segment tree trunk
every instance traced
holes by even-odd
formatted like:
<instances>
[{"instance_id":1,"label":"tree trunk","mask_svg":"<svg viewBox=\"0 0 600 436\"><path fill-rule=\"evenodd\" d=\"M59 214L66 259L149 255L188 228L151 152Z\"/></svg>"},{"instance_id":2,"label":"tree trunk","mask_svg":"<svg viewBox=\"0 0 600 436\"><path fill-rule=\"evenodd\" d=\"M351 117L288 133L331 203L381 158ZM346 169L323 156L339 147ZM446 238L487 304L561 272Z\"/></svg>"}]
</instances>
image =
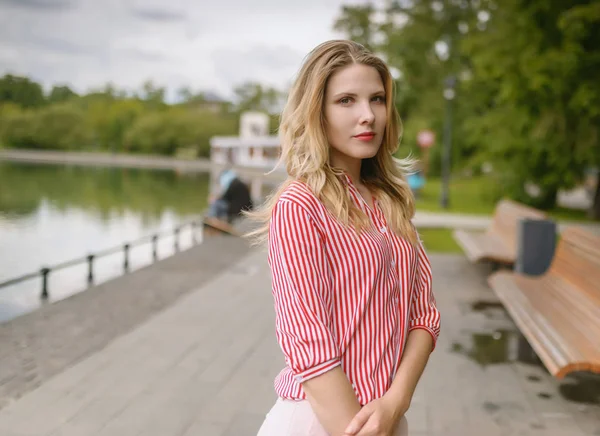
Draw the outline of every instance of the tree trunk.
<instances>
[{"instance_id":1,"label":"tree trunk","mask_svg":"<svg viewBox=\"0 0 600 436\"><path fill-rule=\"evenodd\" d=\"M592 205L588 212L588 216L592 219L595 220L600 220L600 174L596 183L596 187Z\"/></svg>"},{"instance_id":2,"label":"tree trunk","mask_svg":"<svg viewBox=\"0 0 600 436\"><path fill-rule=\"evenodd\" d=\"M556 207L557 201L558 191L558 187L551 186L553 187L547 187L543 189L539 196L535 198L534 203L534 207L544 210L549 210Z\"/></svg>"}]
</instances>

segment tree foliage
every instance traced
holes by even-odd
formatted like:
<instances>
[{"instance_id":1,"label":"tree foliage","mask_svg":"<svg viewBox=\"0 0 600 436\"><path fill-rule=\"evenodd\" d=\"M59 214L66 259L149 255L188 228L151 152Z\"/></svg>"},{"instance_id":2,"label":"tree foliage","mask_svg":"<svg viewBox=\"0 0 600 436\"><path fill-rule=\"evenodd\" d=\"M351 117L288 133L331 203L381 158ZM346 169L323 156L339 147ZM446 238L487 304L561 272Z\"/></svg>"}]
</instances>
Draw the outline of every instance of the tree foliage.
<instances>
[{"instance_id":1,"label":"tree foliage","mask_svg":"<svg viewBox=\"0 0 600 436\"><path fill-rule=\"evenodd\" d=\"M558 189L568 189L580 184L589 170L600 166L599 128L600 124L600 83L597 78L600 67L600 0L424 0L397 0L387 2L386 7L378 11L373 5L343 8L335 26L348 37L373 48L397 71L397 103L405 128L403 143L413 149L417 132L424 127L437 132L438 144L433 150L432 169L439 168L440 141L445 113L444 86L448 76L457 78L456 98L453 102L453 159L455 170L480 171L482 163L491 163L503 194L542 208L555 206ZM593 215L600 219L600 188L597 189ZM378 14L385 18L374 25L374 17ZM526 188L533 185L538 188L536 194Z\"/></svg>"},{"instance_id":2,"label":"tree foliage","mask_svg":"<svg viewBox=\"0 0 600 436\"><path fill-rule=\"evenodd\" d=\"M224 102L212 93L194 93L189 87L178 90L178 102L166 103L166 89L149 81L143 83L139 91L129 94L110 84L80 96L66 85L54 85L47 96L43 94L41 86L27 78L8 75L0 79L0 144L7 147L37 149L84 150L174 155L181 149L189 156L191 151L196 156L208 157L210 152L209 138L216 135L238 135L238 122L240 113L249 110L265 111L271 115L271 131L275 131L284 93L275 89L251 82L241 84L235 89L236 103Z\"/></svg>"}]
</instances>

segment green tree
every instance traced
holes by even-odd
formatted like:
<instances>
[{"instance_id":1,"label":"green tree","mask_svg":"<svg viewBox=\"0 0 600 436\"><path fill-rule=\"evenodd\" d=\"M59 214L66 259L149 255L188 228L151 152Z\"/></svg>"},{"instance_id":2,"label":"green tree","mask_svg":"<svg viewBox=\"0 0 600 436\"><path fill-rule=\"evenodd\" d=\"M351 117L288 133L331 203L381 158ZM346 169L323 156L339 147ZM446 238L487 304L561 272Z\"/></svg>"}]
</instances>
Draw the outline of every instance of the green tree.
<instances>
[{"instance_id":1,"label":"green tree","mask_svg":"<svg viewBox=\"0 0 600 436\"><path fill-rule=\"evenodd\" d=\"M488 2L461 2L449 0L414 0L410 2L402 1L388 1L383 8L377 9L371 4L364 6L344 6L334 25L335 29L342 31L346 37L369 47L386 61L396 78L396 104L402 118L404 130L402 145L399 154L406 155L408 151L419 153L416 141L417 133L425 128L434 130L440 139L431 152L430 174L439 174L441 143L445 104L443 97L444 82L449 75L461 79L468 68L469 61L462 51L460 42L464 35L473 29L477 13ZM454 139L461 138L461 121L464 112L468 114L470 104L467 99L458 99L455 103L455 118ZM474 153L474 146L462 140L454 140L455 155L468 157ZM455 163L465 160L453 159ZM458 85L460 94L460 80Z\"/></svg>"},{"instance_id":2,"label":"green tree","mask_svg":"<svg viewBox=\"0 0 600 436\"><path fill-rule=\"evenodd\" d=\"M370 50L374 50L377 46L374 40L374 36L379 30L379 26L373 20L373 15L376 11L375 7L370 1L365 5L359 5L353 6L343 5L340 15L335 21L333 28L337 31L342 32L346 38L350 39L364 46Z\"/></svg>"},{"instance_id":3,"label":"green tree","mask_svg":"<svg viewBox=\"0 0 600 436\"><path fill-rule=\"evenodd\" d=\"M0 79L0 103L5 102L11 102L24 107L39 107L45 103L44 93L41 85L25 77L16 76L8 74L1 78Z\"/></svg>"},{"instance_id":4,"label":"green tree","mask_svg":"<svg viewBox=\"0 0 600 436\"><path fill-rule=\"evenodd\" d=\"M153 152L172 156L180 148L196 147L198 156L208 157L210 153L210 146L209 141L212 136L219 135L231 135L236 133L237 120L232 117L227 118L210 111L191 111L184 108L171 108L164 111L147 113L139 117L127 131L124 138L124 148L129 151L148 153Z\"/></svg>"},{"instance_id":5,"label":"green tree","mask_svg":"<svg viewBox=\"0 0 600 436\"><path fill-rule=\"evenodd\" d=\"M99 96L93 100L88 101L86 105L87 110L85 112L86 124L92 135L95 146L104 150L109 150L113 152L122 151L123 143L126 132L139 116L143 115L146 110L142 101L135 99L130 99L108 100L104 97Z\"/></svg>"},{"instance_id":6,"label":"green tree","mask_svg":"<svg viewBox=\"0 0 600 436\"><path fill-rule=\"evenodd\" d=\"M4 146L14 148L36 148L37 146L35 135L35 113L31 110L24 109L14 104L3 104L0 108L0 141Z\"/></svg>"},{"instance_id":7,"label":"green tree","mask_svg":"<svg viewBox=\"0 0 600 436\"><path fill-rule=\"evenodd\" d=\"M154 109L165 108L165 95L166 91L164 87L156 86L150 79L143 84L142 88L142 92L140 98L145 101L148 106Z\"/></svg>"},{"instance_id":8,"label":"green tree","mask_svg":"<svg viewBox=\"0 0 600 436\"><path fill-rule=\"evenodd\" d=\"M600 2L571 0L505 0L491 14L485 30L471 35L465 43L471 56L473 67L473 88L487 90L481 94L478 103L479 121L470 125L469 134L487 142L488 146L484 153L497 167L513 197L541 208L550 208L556 204L557 193L560 188L572 188L581 182L587 167L600 164L599 128L600 122L600 89L597 78L600 65ZM539 187L539 195L531 195L525 188L528 182ZM599 193L591 215L600 219Z\"/></svg>"},{"instance_id":9,"label":"green tree","mask_svg":"<svg viewBox=\"0 0 600 436\"><path fill-rule=\"evenodd\" d=\"M453 118L453 164L457 167L479 168L483 162L493 162L504 194L541 208L549 208L555 206L558 190L578 185L589 167L600 167L599 135L600 89L596 76L600 68L600 2L596 0L508 0L501 2L487 0L469 1L447 0L387 1L385 8L375 11L370 7L344 7L334 26L356 41L368 45L385 59L397 76L397 105L404 123L404 143L414 150L416 133L422 128L432 128L441 139L444 116L444 80L451 75L458 79ZM439 168L440 146L432 149L431 164L433 174ZM600 217L600 186L597 186L591 216ZM539 192L533 196L526 187L535 185ZM374 25L374 16L382 13L385 18Z\"/></svg>"},{"instance_id":10,"label":"green tree","mask_svg":"<svg viewBox=\"0 0 600 436\"><path fill-rule=\"evenodd\" d=\"M89 130L86 129L84 116L73 104L66 103L52 105L44 108L36 112L34 121L35 143L36 147L47 149L74 150L84 148L89 144L91 137Z\"/></svg>"},{"instance_id":11,"label":"green tree","mask_svg":"<svg viewBox=\"0 0 600 436\"><path fill-rule=\"evenodd\" d=\"M69 86L53 86L51 91L48 97L48 102L52 104L53 103L59 103L64 102L78 96L75 92L68 87Z\"/></svg>"},{"instance_id":12,"label":"green tree","mask_svg":"<svg viewBox=\"0 0 600 436\"><path fill-rule=\"evenodd\" d=\"M234 91L237 102L234 110L239 113L250 110L263 111L272 114L279 113L281 109L286 94L272 87L264 86L262 84L254 82L247 82L235 87Z\"/></svg>"}]
</instances>

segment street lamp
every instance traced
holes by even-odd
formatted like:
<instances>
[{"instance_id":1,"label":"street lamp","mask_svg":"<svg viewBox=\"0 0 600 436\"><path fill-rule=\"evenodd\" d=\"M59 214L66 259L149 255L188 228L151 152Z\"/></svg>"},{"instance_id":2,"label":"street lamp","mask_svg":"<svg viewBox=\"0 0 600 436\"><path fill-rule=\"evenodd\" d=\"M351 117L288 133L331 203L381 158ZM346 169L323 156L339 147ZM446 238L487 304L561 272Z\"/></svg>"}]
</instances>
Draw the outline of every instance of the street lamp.
<instances>
[{"instance_id":1,"label":"street lamp","mask_svg":"<svg viewBox=\"0 0 600 436\"><path fill-rule=\"evenodd\" d=\"M449 186L451 167L451 142L452 112L452 102L455 97L455 90L456 78L453 76L448 76L444 82L444 90L443 95L446 102L446 112L443 136L442 174L442 183L441 204L442 208L447 209L449 206Z\"/></svg>"}]
</instances>

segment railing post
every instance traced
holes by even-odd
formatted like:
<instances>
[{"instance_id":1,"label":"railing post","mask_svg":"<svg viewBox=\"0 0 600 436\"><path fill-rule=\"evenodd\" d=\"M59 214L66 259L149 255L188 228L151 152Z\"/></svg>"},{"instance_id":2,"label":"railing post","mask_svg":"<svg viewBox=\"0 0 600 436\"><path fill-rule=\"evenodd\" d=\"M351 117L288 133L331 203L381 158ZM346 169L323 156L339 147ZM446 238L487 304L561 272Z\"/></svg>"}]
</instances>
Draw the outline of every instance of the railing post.
<instances>
[{"instance_id":1,"label":"railing post","mask_svg":"<svg viewBox=\"0 0 600 436\"><path fill-rule=\"evenodd\" d=\"M179 227L175 227L174 232L174 248L175 252L178 252L179 250L179 235L180 229Z\"/></svg>"},{"instance_id":2,"label":"railing post","mask_svg":"<svg viewBox=\"0 0 600 436\"><path fill-rule=\"evenodd\" d=\"M93 262L95 255L91 254L87 256L88 266L88 275L87 280L88 286L94 285L93 284Z\"/></svg>"},{"instance_id":3,"label":"railing post","mask_svg":"<svg viewBox=\"0 0 600 436\"><path fill-rule=\"evenodd\" d=\"M129 268L129 252L130 244L125 244L124 247L124 272L128 272Z\"/></svg>"},{"instance_id":4,"label":"railing post","mask_svg":"<svg viewBox=\"0 0 600 436\"><path fill-rule=\"evenodd\" d=\"M158 239L158 235L153 235L152 238L153 256L153 260L155 263L158 259L157 244Z\"/></svg>"},{"instance_id":5,"label":"railing post","mask_svg":"<svg viewBox=\"0 0 600 436\"><path fill-rule=\"evenodd\" d=\"M40 270L42 277L42 286L41 299L46 300L47 300L49 296L48 289L48 275L50 271L50 268L45 267Z\"/></svg>"}]
</instances>

